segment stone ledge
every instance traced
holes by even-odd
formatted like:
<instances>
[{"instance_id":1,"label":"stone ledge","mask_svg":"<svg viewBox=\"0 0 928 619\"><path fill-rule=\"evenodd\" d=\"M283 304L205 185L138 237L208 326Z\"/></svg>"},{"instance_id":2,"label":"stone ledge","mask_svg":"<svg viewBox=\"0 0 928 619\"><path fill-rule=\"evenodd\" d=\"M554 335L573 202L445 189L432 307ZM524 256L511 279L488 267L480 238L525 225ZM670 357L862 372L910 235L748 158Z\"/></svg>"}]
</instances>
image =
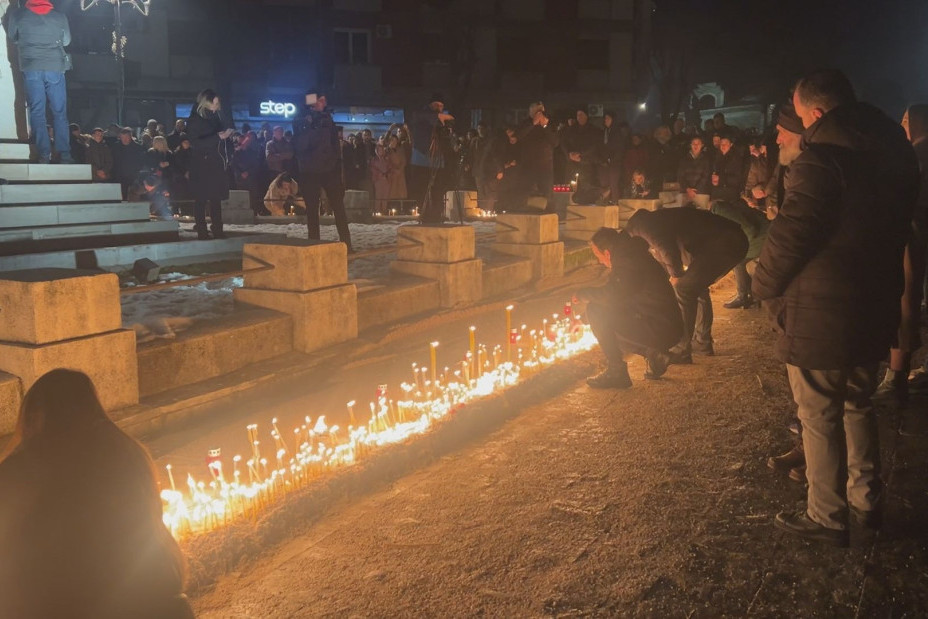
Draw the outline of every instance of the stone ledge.
<instances>
[{"instance_id":1,"label":"stone ledge","mask_svg":"<svg viewBox=\"0 0 928 619\"><path fill-rule=\"evenodd\" d=\"M440 283L436 280L414 277L399 277L389 281L387 285L361 290L358 294L358 328L359 332L369 328L391 323L404 318L440 308Z\"/></svg>"},{"instance_id":2,"label":"stone ledge","mask_svg":"<svg viewBox=\"0 0 928 619\"><path fill-rule=\"evenodd\" d=\"M22 400L23 395L20 378L4 372L0 372L0 436L12 433L15 429Z\"/></svg>"}]
</instances>

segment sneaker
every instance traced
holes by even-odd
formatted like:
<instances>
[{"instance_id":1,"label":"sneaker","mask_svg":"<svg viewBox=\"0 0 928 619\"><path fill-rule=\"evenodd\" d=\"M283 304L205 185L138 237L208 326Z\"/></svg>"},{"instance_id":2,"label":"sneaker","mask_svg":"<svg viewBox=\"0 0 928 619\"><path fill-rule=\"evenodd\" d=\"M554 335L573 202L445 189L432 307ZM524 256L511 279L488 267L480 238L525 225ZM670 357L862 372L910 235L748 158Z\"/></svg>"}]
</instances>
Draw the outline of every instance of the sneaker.
<instances>
[{"instance_id":1,"label":"sneaker","mask_svg":"<svg viewBox=\"0 0 928 619\"><path fill-rule=\"evenodd\" d=\"M801 424L798 420L794 420L788 424L788 430L793 434L797 435L801 435Z\"/></svg>"},{"instance_id":2,"label":"sneaker","mask_svg":"<svg viewBox=\"0 0 928 619\"><path fill-rule=\"evenodd\" d=\"M668 354L661 352L656 352L646 357L646 364L647 368L643 378L650 380L658 380L666 371L670 360Z\"/></svg>"},{"instance_id":3,"label":"sneaker","mask_svg":"<svg viewBox=\"0 0 928 619\"><path fill-rule=\"evenodd\" d=\"M782 512L776 515L774 524L778 529L807 540L823 542L838 547L849 547L849 532L845 530L827 528L811 520L805 511L798 512Z\"/></svg>"},{"instance_id":4,"label":"sneaker","mask_svg":"<svg viewBox=\"0 0 928 619\"><path fill-rule=\"evenodd\" d=\"M723 304L723 307L727 309L748 309L754 306L753 298L749 295L743 296L739 294L730 299L729 301Z\"/></svg>"},{"instance_id":5,"label":"sneaker","mask_svg":"<svg viewBox=\"0 0 928 619\"><path fill-rule=\"evenodd\" d=\"M714 348L713 343L711 340L707 342L701 342L694 340L692 344L692 351L702 355L709 356L714 356Z\"/></svg>"},{"instance_id":6,"label":"sneaker","mask_svg":"<svg viewBox=\"0 0 928 619\"><path fill-rule=\"evenodd\" d=\"M797 466L790 469L788 474L788 478L792 481L803 484L807 483L806 470L806 464L801 465Z\"/></svg>"},{"instance_id":7,"label":"sneaker","mask_svg":"<svg viewBox=\"0 0 928 619\"><path fill-rule=\"evenodd\" d=\"M632 383L627 370L627 366L620 368L610 367L598 374L587 379L587 384L591 387L598 389L625 389L631 387Z\"/></svg>"},{"instance_id":8,"label":"sneaker","mask_svg":"<svg viewBox=\"0 0 928 619\"><path fill-rule=\"evenodd\" d=\"M908 374L903 374L888 368L882 381L871 398L876 401L903 404L907 402L909 393L909 389Z\"/></svg>"},{"instance_id":9,"label":"sneaker","mask_svg":"<svg viewBox=\"0 0 928 619\"><path fill-rule=\"evenodd\" d=\"M796 467L805 465L804 449L801 443L789 451L779 456L767 458L767 466L771 469L777 471L786 471Z\"/></svg>"}]
</instances>

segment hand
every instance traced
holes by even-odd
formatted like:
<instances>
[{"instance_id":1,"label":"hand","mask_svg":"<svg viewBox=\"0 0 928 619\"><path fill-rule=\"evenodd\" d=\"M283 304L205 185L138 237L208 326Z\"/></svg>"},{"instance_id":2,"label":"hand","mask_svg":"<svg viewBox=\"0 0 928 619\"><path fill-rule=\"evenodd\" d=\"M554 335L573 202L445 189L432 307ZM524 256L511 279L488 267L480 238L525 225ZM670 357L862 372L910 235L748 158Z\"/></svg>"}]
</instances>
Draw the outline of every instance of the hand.
<instances>
[{"instance_id":1,"label":"hand","mask_svg":"<svg viewBox=\"0 0 928 619\"><path fill-rule=\"evenodd\" d=\"M502 180L503 176L504 176L503 172L499 172L496 176L497 181L498 180Z\"/></svg>"},{"instance_id":2,"label":"hand","mask_svg":"<svg viewBox=\"0 0 928 619\"><path fill-rule=\"evenodd\" d=\"M219 138L224 140L229 138L232 135L233 131L231 128L218 133Z\"/></svg>"},{"instance_id":3,"label":"hand","mask_svg":"<svg viewBox=\"0 0 928 619\"><path fill-rule=\"evenodd\" d=\"M572 152L570 153L569 154L569 159L574 162L578 162L578 164L581 160L581 154L577 152Z\"/></svg>"},{"instance_id":4,"label":"hand","mask_svg":"<svg viewBox=\"0 0 928 619\"><path fill-rule=\"evenodd\" d=\"M443 112L442 112L438 114L438 118L441 123L444 124L448 121L453 121L454 117L450 114Z\"/></svg>"},{"instance_id":5,"label":"hand","mask_svg":"<svg viewBox=\"0 0 928 619\"><path fill-rule=\"evenodd\" d=\"M170 164L170 163L166 161L163 161L159 163L159 164L161 168L165 168L169 166Z\"/></svg>"},{"instance_id":6,"label":"hand","mask_svg":"<svg viewBox=\"0 0 928 619\"><path fill-rule=\"evenodd\" d=\"M676 287L678 283L680 278L672 276L668 279L673 287Z\"/></svg>"},{"instance_id":7,"label":"hand","mask_svg":"<svg viewBox=\"0 0 928 619\"><path fill-rule=\"evenodd\" d=\"M516 165L516 161L514 160L505 164L504 168L508 168L513 167Z\"/></svg>"},{"instance_id":8,"label":"hand","mask_svg":"<svg viewBox=\"0 0 928 619\"><path fill-rule=\"evenodd\" d=\"M694 200L697 194L697 193L696 189L692 188L687 188L686 190L686 194L690 200Z\"/></svg>"},{"instance_id":9,"label":"hand","mask_svg":"<svg viewBox=\"0 0 928 619\"><path fill-rule=\"evenodd\" d=\"M97 178L104 180L107 178L107 173L103 170L97 170L96 173Z\"/></svg>"}]
</instances>

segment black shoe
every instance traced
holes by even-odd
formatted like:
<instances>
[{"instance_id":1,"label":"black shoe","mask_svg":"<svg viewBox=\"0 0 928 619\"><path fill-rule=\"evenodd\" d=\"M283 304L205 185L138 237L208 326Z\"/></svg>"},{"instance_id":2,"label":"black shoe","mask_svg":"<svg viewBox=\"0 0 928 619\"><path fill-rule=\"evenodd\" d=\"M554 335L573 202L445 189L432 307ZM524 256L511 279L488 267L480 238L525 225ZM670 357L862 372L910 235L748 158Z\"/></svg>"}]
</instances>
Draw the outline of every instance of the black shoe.
<instances>
[{"instance_id":1,"label":"black shoe","mask_svg":"<svg viewBox=\"0 0 928 619\"><path fill-rule=\"evenodd\" d=\"M692 353L688 351L687 352L675 351L671 350L668 354L668 363L671 365L678 365L693 364Z\"/></svg>"},{"instance_id":2,"label":"black shoe","mask_svg":"<svg viewBox=\"0 0 928 619\"><path fill-rule=\"evenodd\" d=\"M657 352L646 356L646 364L647 368L643 378L650 380L658 380L666 371L670 360L668 354L661 352Z\"/></svg>"},{"instance_id":3,"label":"black shoe","mask_svg":"<svg viewBox=\"0 0 928 619\"><path fill-rule=\"evenodd\" d=\"M852 506L849 509L852 520L857 524L866 529L873 531L879 530L882 526L882 510L878 508L871 510L861 510Z\"/></svg>"},{"instance_id":4,"label":"black shoe","mask_svg":"<svg viewBox=\"0 0 928 619\"><path fill-rule=\"evenodd\" d=\"M754 306L754 299L749 295L744 296L740 295L737 295L727 302L723 304L723 307L727 309L748 309Z\"/></svg>"},{"instance_id":5,"label":"black shoe","mask_svg":"<svg viewBox=\"0 0 928 619\"><path fill-rule=\"evenodd\" d=\"M798 512L782 512L776 515L774 524L778 529L807 540L823 542L838 547L849 547L849 534L847 530L830 529L811 520L805 511Z\"/></svg>"},{"instance_id":6,"label":"black shoe","mask_svg":"<svg viewBox=\"0 0 928 619\"><path fill-rule=\"evenodd\" d=\"M692 344L692 351L702 355L709 356L714 356L714 348L713 343L711 340L707 342L700 342L694 340Z\"/></svg>"},{"instance_id":7,"label":"black shoe","mask_svg":"<svg viewBox=\"0 0 928 619\"><path fill-rule=\"evenodd\" d=\"M786 471L801 466L805 466L805 458L803 446L800 444L789 451L779 456L768 458L767 466L773 470L778 471Z\"/></svg>"},{"instance_id":8,"label":"black shoe","mask_svg":"<svg viewBox=\"0 0 928 619\"><path fill-rule=\"evenodd\" d=\"M625 389L631 387L632 383L626 367L618 368L610 367L600 373L587 379L587 384L591 387L599 389Z\"/></svg>"}]
</instances>

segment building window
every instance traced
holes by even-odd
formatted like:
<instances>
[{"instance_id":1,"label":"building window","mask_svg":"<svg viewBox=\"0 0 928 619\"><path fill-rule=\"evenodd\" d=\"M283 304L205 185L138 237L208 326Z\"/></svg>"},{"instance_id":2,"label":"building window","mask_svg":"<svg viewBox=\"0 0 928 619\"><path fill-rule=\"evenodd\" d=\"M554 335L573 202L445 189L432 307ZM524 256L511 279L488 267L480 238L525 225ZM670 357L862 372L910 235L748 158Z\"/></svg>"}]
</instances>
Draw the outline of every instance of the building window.
<instances>
[{"instance_id":1,"label":"building window","mask_svg":"<svg viewBox=\"0 0 928 619\"><path fill-rule=\"evenodd\" d=\"M370 50L371 34L370 30L338 29L334 31L334 59L337 64L370 64Z\"/></svg>"}]
</instances>

